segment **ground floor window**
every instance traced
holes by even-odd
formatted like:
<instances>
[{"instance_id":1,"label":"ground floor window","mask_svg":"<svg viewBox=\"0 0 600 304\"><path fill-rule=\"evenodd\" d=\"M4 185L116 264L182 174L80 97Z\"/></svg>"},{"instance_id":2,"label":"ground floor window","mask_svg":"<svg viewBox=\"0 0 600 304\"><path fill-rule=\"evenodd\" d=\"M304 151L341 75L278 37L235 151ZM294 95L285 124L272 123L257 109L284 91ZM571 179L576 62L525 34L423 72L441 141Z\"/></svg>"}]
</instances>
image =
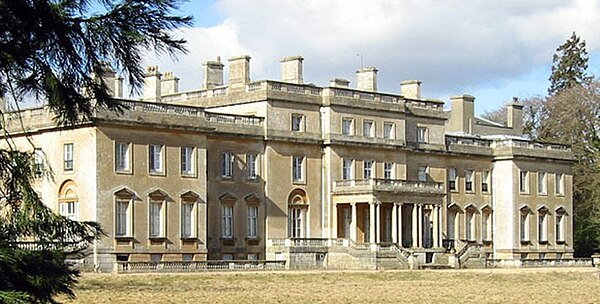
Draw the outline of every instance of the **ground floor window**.
<instances>
[{"instance_id":1,"label":"ground floor window","mask_svg":"<svg viewBox=\"0 0 600 304\"><path fill-rule=\"evenodd\" d=\"M288 217L289 225L289 237L294 238L298 238L305 237L305 230L306 212L306 208L298 206L294 206L289 208L289 219Z\"/></svg>"}]
</instances>

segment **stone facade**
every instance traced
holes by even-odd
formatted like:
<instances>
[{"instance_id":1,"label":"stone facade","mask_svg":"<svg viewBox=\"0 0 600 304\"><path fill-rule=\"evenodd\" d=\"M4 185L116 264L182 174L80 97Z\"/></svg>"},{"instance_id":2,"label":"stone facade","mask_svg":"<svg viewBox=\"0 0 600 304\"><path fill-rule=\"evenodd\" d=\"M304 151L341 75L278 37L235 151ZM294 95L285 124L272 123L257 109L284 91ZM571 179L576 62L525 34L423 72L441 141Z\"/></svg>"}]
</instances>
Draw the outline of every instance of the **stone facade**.
<instances>
[{"instance_id":1,"label":"stone facade","mask_svg":"<svg viewBox=\"0 0 600 304\"><path fill-rule=\"evenodd\" d=\"M20 133L15 142L25 149L38 149L40 164L54 171L54 180L38 179L40 195L50 207L75 219L98 221L108 235L95 243L85 263L99 271L114 271L116 263L222 260L286 260L288 268L402 268L444 264L454 267L484 267L486 261L499 261L514 266L525 260L564 260L572 258L572 155L568 146L532 142L522 137L522 105L517 101L509 105L507 126L488 121L474 116L474 97L467 95L451 97L451 108L445 111L443 101L421 97L421 81L402 81L400 94L377 92L377 68L364 68L357 70L357 89L348 87L348 81L336 77L328 88L303 83L302 56L282 58L282 80L250 81L250 56L241 56L229 59L229 83L224 83L221 59L205 62L202 89L178 93L178 78L171 72L162 74L157 67L149 67L142 100L120 99L129 108L120 114L98 110L90 121L68 128L55 126L46 107L20 112L26 131L22 132L15 114L10 114L8 128ZM33 147L26 141L25 134L32 140Z\"/></svg>"}]
</instances>

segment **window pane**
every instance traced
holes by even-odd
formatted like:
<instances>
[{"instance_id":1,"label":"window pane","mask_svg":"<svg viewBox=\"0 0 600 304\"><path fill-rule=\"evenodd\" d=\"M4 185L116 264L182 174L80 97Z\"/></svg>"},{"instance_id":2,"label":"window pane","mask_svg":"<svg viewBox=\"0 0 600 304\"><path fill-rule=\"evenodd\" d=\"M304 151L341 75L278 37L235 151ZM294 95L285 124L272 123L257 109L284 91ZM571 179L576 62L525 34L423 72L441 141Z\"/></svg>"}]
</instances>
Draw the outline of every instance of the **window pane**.
<instances>
[{"instance_id":1,"label":"window pane","mask_svg":"<svg viewBox=\"0 0 600 304\"><path fill-rule=\"evenodd\" d=\"M128 215L129 201L118 200L116 204L116 217L115 224L116 222L115 232L116 236L127 236L128 232Z\"/></svg>"},{"instance_id":2,"label":"window pane","mask_svg":"<svg viewBox=\"0 0 600 304\"><path fill-rule=\"evenodd\" d=\"M186 238L191 237L193 236L192 232L193 212L193 207L194 205L189 203L185 203L183 204L182 205L182 222L181 220L182 225L181 230L182 228L181 235L182 237Z\"/></svg>"},{"instance_id":3,"label":"window pane","mask_svg":"<svg viewBox=\"0 0 600 304\"><path fill-rule=\"evenodd\" d=\"M73 169L73 144L71 143L67 143L69 144L64 144L63 148L64 156L63 154L64 162L64 170L67 171L72 171Z\"/></svg>"},{"instance_id":4,"label":"window pane","mask_svg":"<svg viewBox=\"0 0 600 304\"><path fill-rule=\"evenodd\" d=\"M181 150L181 173L189 175L194 173L193 164L193 147L182 147Z\"/></svg>"}]
</instances>

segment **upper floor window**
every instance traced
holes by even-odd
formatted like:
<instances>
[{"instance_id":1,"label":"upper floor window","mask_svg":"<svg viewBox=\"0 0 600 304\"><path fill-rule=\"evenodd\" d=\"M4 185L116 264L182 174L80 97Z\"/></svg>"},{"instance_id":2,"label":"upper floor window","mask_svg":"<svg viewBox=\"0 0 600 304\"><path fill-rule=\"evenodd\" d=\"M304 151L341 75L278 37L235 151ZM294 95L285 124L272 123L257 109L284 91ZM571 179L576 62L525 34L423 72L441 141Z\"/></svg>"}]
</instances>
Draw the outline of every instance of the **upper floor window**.
<instances>
[{"instance_id":1,"label":"upper floor window","mask_svg":"<svg viewBox=\"0 0 600 304\"><path fill-rule=\"evenodd\" d=\"M305 180L304 177L304 163L305 157L303 156L293 156L293 181L296 182L301 182Z\"/></svg>"},{"instance_id":2,"label":"upper floor window","mask_svg":"<svg viewBox=\"0 0 600 304\"><path fill-rule=\"evenodd\" d=\"M246 162L247 166L247 175L248 179L255 179L258 177L257 168L257 154L247 154L246 158L247 158Z\"/></svg>"},{"instance_id":3,"label":"upper floor window","mask_svg":"<svg viewBox=\"0 0 600 304\"><path fill-rule=\"evenodd\" d=\"M394 123L389 122L385 122L384 124L383 133L384 138L389 139L395 139L395 132Z\"/></svg>"},{"instance_id":4,"label":"upper floor window","mask_svg":"<svg viewBox=\"0 0 600 304\"><path fill-rule=\"evenodd\" d=\"M118 172L125 172L130 171L130 143L126 142L115 142L115 170Z\"/></svg>"},{"instance_id":5,"label":"upper floor window","mask_svg":"<svg viewBox=\"0 0 600 304\"><path fill-rule=\"evenodd\" d=\"M63 145L63 155L64 167L64 171L73 171L74 166L73 161L73 143L68 143Z\"/></svg>"},{"instance_id":6,"label":"upper floor window","mask_svg":"<svg viewBox=\"0 0 600 304\"><path fill-rule=\"evenodd\" d=\"M471 170L466 170L465 173L465 191L474 191L473 188L473 182L474 172Z\"/></svg>"},{"instance_id":7,"label":"upper floor window","mask_svg":"<svg viewBox=\"0 0 600 304\"><path fill-rule=\"evenodd\" d=\"M425 166L421 166L419 167L418 176L418 180L421 181L427 181L427 177L428 173L427 172L428 168Z\"/></svg>"},{"instance_id":8,"label":"upper floor window","mask_svg":"<svg viewBox=\"0 0 600 304\"><path fill-rule=\"evenodd\" d=\"M457 173L456 168L450 168L448 171L448 184L449 190L456 190L456 185Z\"/></svg>"},{"instance_id":9,"label":"upper floor window","mask_svg":"<svg viewBox=\"0 0 600 304\"><path fill-rule=\"evenodd\" d=\"M44 170L44 153L41 148L35 148L34 151L34 171L37 176L41 176Z\"/></svg>"},{"instance_id":10,"label":"upper floor window","mask_svg":"<svg viewBox=\"0 0 600 304\"><path fill-rule=\"evenodd\" d=\"M544 195L547 194L546 187L547 183L546 182L546 172L538 172L538 194Z\"/></svg>"},{"instance_id":11,"label":"upper floor window","mask_svg":"<svg viewBox=\"0 0 600 304\"><path fill-rule=\"evenodd\" d=\"M343 159L342 162L343 162L342 167L343 167L342 172L342 179L345 180L349 180L354 179L353 168L353 160L351 159Z\"/></svg>"},{"instance_id":12,"label":"upper floor window","mask_svg":"<svg viewBox=\"0 0 600 304\"><path fill-rule=\"evenodd\" d=\"M481 182L482 192L489 192L489 185L490 181L489 180L490 176L489 175L489 171L483 171L482 174L482 180Z\"/></svg>"},{"instance_id":13,"label":"upper floor window","mask_svg":"<svg viewBox=\"0 0 600 304\"><path fill-rule=\"evenodd\" d=\"M164 171L163 164L163 146L158 144L150 144L149 147L149 169L150 173L161 173Z\"/></svg>"},{"instance_id":14,"label":"upper floor window","mask_svg":"<svg viewBox=\"0 0 600 304\"><path fill-rule=\"evenodd\" d=\"M233 176L234 155L230 152L223 152L221 155L221 176L224 178L232 178Z\"/></svg>"},{"instance_id":15,"label":"upper floor window","mask_svg":"<svg viewBox=\"0 0 600 304\"><path fill-rule=\"evenodd\" d=\"M519 189L521 193L528 193L529 191L529 178L528 171L520 171L519 182Z\"/></svg>"},{"instance_id":16,"label":"upper floor window","mask_svg":"<svg viewBox=\"0 0 600 304\"><path fill-rule=\"evenodd\" d=\"M555 175L555 193L558 195L564 195L564 175L565 174L557 173Z\"/></svg>"},{"instance_id":17,"label":"upper floor window","mask_svg":"<svg viewBox=\"0 0 600 304\"><path fill-rule=\"evenodd\" d=\"M345 135L354 135L354 119L350 118L343 118L342 121L342 134Z\"/></svg>"},{"instance_id":18,"label":"upper floor window","mask_svg":"<svg viewBox=\"0 0 600 304\"><path fill-rule=\"evenodd\" d=\"M291 127L292 131L304 131L304 116L305 115L293 113L292 116Z\"/></svg>"},{"instance_id":19,"label":"upper floor window","mask_svg":"<svg viewBox=\"0 0 600 304\"><path fill-rule=\"evenodd\" d=\"M365 160L363 163L363 178L366 179L371 179L373 176L373 161L369 160Z\"/></svg>"},{"instance_id":20,"label":"upper floor window","mask_svg":"<svg viewBox=\"0 0 600 304\"><path fill-rule=\"evenodd\" d=\"M363 123L363 136L368 137L374 137L374 122L370 120L364 120Z\"/></svg>"},{"instance_id":21,"label":"upper floor window","mask_svg":"<svg viewBox=\"0 0 600 304\"><path fill-rule=\"evenodd\" d=\"M428 141L428 129L425 127L418 127L417 130L417 142L420 143L427 143Z\"/></svg>"},{"instance_id":22,"label":"upper floor window","mask_svg":"<svg viewBox=\"0 0 600 304\"><path fill-rule=\"evenodd\" d=\"M385 164L384 162L384 179L389 180L390 180L394 179L393 164L393 163L386 162Z\"/></svg>"},{"instance_id":23,"label":"upper floor window","mask_svg":"<svg viewBox=\"0 0 600 304\"><path fill-rule=\"evenodd\" d=\"M185 146L187 147L181 147L181 174L184 175L192 175L195 173L194 166L195 166L194 161L194 148L189 146Z\"/></svg>"}]
</instances>

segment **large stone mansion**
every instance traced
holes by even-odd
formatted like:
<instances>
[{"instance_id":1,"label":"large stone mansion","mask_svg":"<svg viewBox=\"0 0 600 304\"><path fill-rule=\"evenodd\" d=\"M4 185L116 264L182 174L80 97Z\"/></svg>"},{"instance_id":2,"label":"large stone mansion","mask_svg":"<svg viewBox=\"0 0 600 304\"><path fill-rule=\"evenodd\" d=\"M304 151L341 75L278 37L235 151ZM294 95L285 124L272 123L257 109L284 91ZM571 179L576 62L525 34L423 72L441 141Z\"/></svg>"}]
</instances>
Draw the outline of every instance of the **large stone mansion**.
<instances>
[{"instance_id":1,"label":"large stone mansion","mask_svg":"<svg viewBox=\"0 0 600 304\"><path fill-rule=\"evenodd\" d=\"M475 117L473 95L452 96L450 109L445 110L443 101L421 97L420 81L402 81L399 93L382 93L377 90L377 68L360 68L356 74L356 87L350 87L348 80L336 78L324 87L303 83L303 57L289 57L281 60L281 80L250 81L250 56L240 56L228 60L229 78L225 83L221 60L205 62L202 89L179 93L178 80L171 72L160 73L157 67L148 67L142 99L122 98L122 80L109 70L103 76L119 100L129 108L121 114L98 110L90 121L70 127L57 127L46 107L23 110L8 123L16 131L22 119L33 148L21 137L22 146L35 149L39 169L51 168L55 179L39 179L37 186L44 201L55 210L73 219L99 221L107 235L95 243L84 263L101 271L115 271L115 265L220 260L280 260L288 267L359 268L400 268L439 265L458 267L482 267L486 265L520 265L532 260L565 261L573 258L572 211L572 154L569 147L553 144L533 142L523 137L522 104L516 100L508 105L506 125Z\"/></svg>"}]
</instances>

